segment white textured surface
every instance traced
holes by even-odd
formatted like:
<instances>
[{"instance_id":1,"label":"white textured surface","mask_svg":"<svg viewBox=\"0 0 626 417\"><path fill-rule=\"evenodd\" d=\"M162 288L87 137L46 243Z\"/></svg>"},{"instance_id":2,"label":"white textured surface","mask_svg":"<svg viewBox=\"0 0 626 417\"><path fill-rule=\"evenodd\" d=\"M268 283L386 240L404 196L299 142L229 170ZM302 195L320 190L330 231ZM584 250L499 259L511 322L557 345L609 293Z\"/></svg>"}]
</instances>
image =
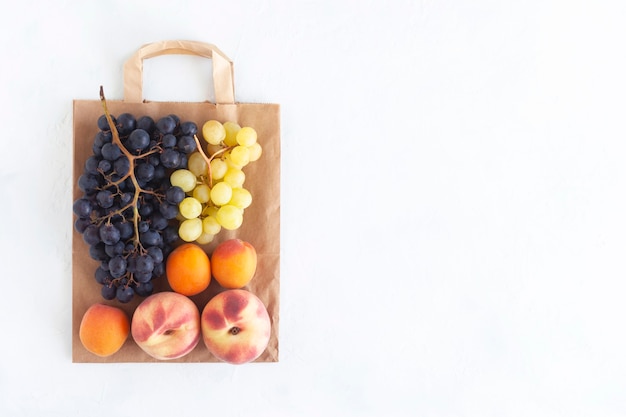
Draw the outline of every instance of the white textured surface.
<instances>
[{"instance_id":1,"label":"white textured surface","mask_svg":"<svg viewBox=\"0 0 626 417\"><path fill-rule=\"evenodd\" d=\"M0 410L2 416L155 416L199 414L221 416L626 416L625 256L626 250L626 99L626 2L616 1L258 1L127 1L27 0L5 7L0 18L2 155L0 166L0 275L1 279ZM237 100L281 103L283 132L281 362L237 367L215 364L80 365L71 363L71 101L97 97L98 87L104 84L109 98L122 98L121 64L140 44L165 39L192 39L216 43L234 62ZM207 65L188 58L148 62L146 69L146 97L165 100L202 100L208 97ZM184 80L171 79L170 72L185 72Z\"/></svg>"}]
</instances>

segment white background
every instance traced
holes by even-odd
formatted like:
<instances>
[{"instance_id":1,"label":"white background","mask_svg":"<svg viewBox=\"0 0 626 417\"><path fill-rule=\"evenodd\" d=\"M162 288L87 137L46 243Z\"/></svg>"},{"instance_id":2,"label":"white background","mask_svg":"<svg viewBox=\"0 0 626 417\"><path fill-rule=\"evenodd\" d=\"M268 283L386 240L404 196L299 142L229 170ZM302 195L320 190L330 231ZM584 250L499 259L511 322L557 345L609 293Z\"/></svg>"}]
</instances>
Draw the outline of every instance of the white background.
<instances>
[{"instance_id":1,"label":"white background","mask_svg":"<svg viewBox=\"0 0 626 417\"><path fill-rule=\"evenodd\" d=\"M283 416L626 416L626 163L626 24L626 1L537 0L307 1L130 1L26 0L4 6L0 20L1 51L0 261L0 415L5 416ZM122 64L141 44L166 39L193 39L217 44L234 62L237 101L281 103L282 125L282 227L280 363L233 366L222 364L71 364L72 99L96 99L101 84L110 99L122 98ZM146 99L200 101L210 98L208 63L181 57L146 61Z\"/></svg>"}]
</instances>

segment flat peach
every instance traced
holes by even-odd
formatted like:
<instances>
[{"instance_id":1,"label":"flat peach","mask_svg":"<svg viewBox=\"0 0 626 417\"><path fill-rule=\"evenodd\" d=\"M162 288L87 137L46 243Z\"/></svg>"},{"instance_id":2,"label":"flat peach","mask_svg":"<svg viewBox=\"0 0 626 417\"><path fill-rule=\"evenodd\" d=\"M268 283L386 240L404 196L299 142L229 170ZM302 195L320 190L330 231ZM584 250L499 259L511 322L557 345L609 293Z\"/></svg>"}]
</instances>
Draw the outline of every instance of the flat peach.
<instances>
[{"instance_id":1,"label":"flat peach","mask_svg":"<svg viewBox=\"0 0 626 417\"><path fill-rule=\"evenodd\" d=\"M202 312L201 321L203 340L208 350L219 359L225 362L233 364L241 364L253 361L259 357L267 347L271 333L271 322L266 308L262 301L251 292L240 289L234 289L225 291L215 296L207 303Z\"/></svg>"},{"instance_id":2,"label":"flat peach","mask_svg":"<svg viewBox=\"0 0 626 417\"><path fill-rule=\"evenodd\" d=\"M143 300L136 309L133 315L131 325L131 333L134 340L139 347L150 356L160 360L176 359L186 355L193 350L200 340L200 313L194 302L186 296L175 292L166 291L153 294Z\"/></svg>"}]
</instances>

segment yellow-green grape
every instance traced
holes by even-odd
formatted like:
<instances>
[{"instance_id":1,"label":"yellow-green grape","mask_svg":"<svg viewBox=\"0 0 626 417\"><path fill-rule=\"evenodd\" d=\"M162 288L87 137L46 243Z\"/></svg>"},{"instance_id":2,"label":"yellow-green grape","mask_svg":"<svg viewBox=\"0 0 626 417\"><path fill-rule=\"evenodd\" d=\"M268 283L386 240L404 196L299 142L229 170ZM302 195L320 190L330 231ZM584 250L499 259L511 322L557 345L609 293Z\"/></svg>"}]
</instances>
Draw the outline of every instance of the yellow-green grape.
<instances>
[{"instance_id":1,"label":"yellow-green grape","mask_svg":"<svg viewBox=\"0 0 626 417\"><path fill-rule=\"evenodd\" d=\"M246 146L250 146L257 142L257 132L251 127L246 127L241 128L237 134L236 140L239 145Z\"/></svg>"},{"instance_id":2,"label":"yellow-green grape","mask_svg":"<svg viewBox=\"0 0 626 417\"><path fill-rule=\"evenodd\" d=\"M262 149L261 145L257 142L252 145L248 147L249 153L249 161L252 162L256 161L261 158L262 153Z\"/></svg>"},{"instance_id":3,"label":"yellow-green grape","mask_svg":"<svg viewBox=\"0 0 626 417\"><path fill-rule=\"evenodd\" d=\"M208 234L203 232L195 241L197 243L201 245L207 244L213 241L215 235L211 234Z\"/></svg>"},{"instance_id":4,"label":"yellow-green grape","mask_svg":"<svg viewBox=\"0 0 626 417\"><path fill-rule=\"evenodd\" d=\"M196 218L202 213L202 204L196 198L190 197L185 197L179 204L179 210L181 215L187 219L191 219Z\"/></svg>"},{"instance_id":5,"label":"yellow-green grape","mask_svg":"<svg viewBox=\"0 0 626 417\"><path fill-rule=\"evenodd\" d=\"M241 128L236 122L228 121L223 124L226 134L226 136L223 143L227 146L233 146L237 145L237 134Z\"/></svg>"},{"instance_id":6,"label":"yellow-green grape","mask_svg":"<svg viewBox=\"0 0 626 417\"><path fill-rule=\"evenodd\" d=\"M243 188L238 187L232 189L232 195L231 199L227 204L233 205L241 209L244 209L250 206L252 202L252 195L248 190Z\"/></svg>"},{"instance_id":7,"label":"yellow-green grape","mask_svg":"<svg viewBox=\"0 0 626 417\"><path fill-rule=\"evenodd\" d=\"M219 121L215 120L210 120L205 122L202 128L202 134L205 141L212 145L218 145L225 139L226 133L224 126Z\"/></svg>"},{"instance_id":8,"label":"yellow-green grape","mask_svg":"<svg viewBox=\"0 0 626 417\"><path fill-rule=\"evenodd\" d=\"M202 155L198 152L194 152L189 156L187 166L192 173L198 177L207 175L207 171L208 167L206 161Z\"/></svg>"},{"instance_id":9,"label":"yellow-green grape","mask_svg":"<svg viewBox=\"0 0 626 417\"><path fill-rule=\"evenodd\" d=\"M214 159L210 161L211 171L211 175L213 180L219 180L223 178L228 168L228 164L223 160L221 159Z\"/></svg>"},{"instance_id":10,"label":"yellow-green grape","mask_svg":"<svg viewBox=\"0 0 626 417\"><path fill-rule=\"evenodd\" d=\"M219 207L217 207L213 205L206 205L204 208L202 213L201 216L206 217L216 217Z\"/></svg>"},{"instance_id":11,"label":"yellow-green grape","mask_svg":"<svg viewBox=\"0 0 626 417\"><path fill-rule=\"evenodd\" d=\"M200 184L196 186L196 187L193 191L193 192L192 196L202 204L206 203L211 200L210 199L210 187L206 184Z\"/></svg>"},{"instance_id":12,"label":"yellow-green grape","mask_svg":"<svg viewBox=\"0 0 626 417\"><path fill-rule=\"evenodd\" d=\"M232 159L230 152L227 152L223 157L224 162L226 163L229 168L243 169L242 168L242 166L235 164Z\"/></svg>"},{"instance_id":13,"label":"yellow-green grape","mask_svg":"<svg viewBox=\"0 0 626 417\"><path fill-rule=\"evenodd\" d=\"M195 187L197 182L196 176L190 171L186 169L178 169L171 174L170 178L170 182L172 186L178 186L184 190L182 191L188 192L192 191Z\"/></svg>"},{"instance_id":14,"label":"yellow-green grape","mask_svg":"<svg viewBox=\"0 0 626 417\"><path fill-rule=\"evenodd\" d=\"M232 196L232 188L229 183L223 182L219 182L214 185L210 192L210 198L212 202L216 205L221 206L228 203Z\"/></svg>"},{"instance_id":15,"label":"yellow-green grape","mask_svg":"<svg viewBox=\"0 0 626 417\"><path fill-rule=\"evenodd\" d=\"M241 169L233 168L229 168L226 173L223 181L229 184L233 188L241 188L245 181L245 173Z\"/></svg>"},{"instance_id":16,"label":"yellow-green grape","mask_svg":"<svg viewBox=\"0 0 626 417\"><path fill-rule=\"evenodd\" d=\"M209 216L207 217L206 217L202 220L203 224L203 233L206 234L210 234L215 235L219 233L221 229L221 225L217 221L215 216Z\"/></svg>"},{"instance_id":17,"label":"yellow-green grape","mask_svg":"<svg viewBox=\"0 0 626 417\"><path fill-rule=\"evenodd\" d=\"M220 225L225 229L229 230L233 230L238 229L241 225L243 221L243 211L240 209L232 205L224 205L218 209L216 218Z\"/></svg>"},{"instance_id":18,"label":"yellow-green grape","mask_svg":"<svg viewBox=\"0 0 626 417\"><path fill-rule=\"evenodd\" d=\"M234 147L230 152L230 158L232 162L236 165L240 167L244 167L248 164L250 160L249 149L245 146L240 145Z\"/></svg>"},{"instance_id":19,"label":"yellow-green grape","mask_svg":"<svg viewBox=\"0 0 626 417\"><path fill-rule=\"evenodd\" d=\"M203 230L202 221L198 218L194 218L192 219L188 219L181 222L179 228L178 233L181 239L186 242L192 242L202 235Z\"/></svg>"}]
</instances>

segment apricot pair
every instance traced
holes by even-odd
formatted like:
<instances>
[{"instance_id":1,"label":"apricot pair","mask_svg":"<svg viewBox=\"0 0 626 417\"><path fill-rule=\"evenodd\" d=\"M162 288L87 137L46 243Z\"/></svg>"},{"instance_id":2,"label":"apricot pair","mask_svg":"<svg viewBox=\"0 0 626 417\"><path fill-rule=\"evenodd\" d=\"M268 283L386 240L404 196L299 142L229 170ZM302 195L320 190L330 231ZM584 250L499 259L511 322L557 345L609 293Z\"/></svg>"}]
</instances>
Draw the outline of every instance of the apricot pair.
<instances>
[{"instance_id":1,"label":"apricot pair","mask_svg":"<svg viewBox=\"0 0 626 417\"><path fill-rule=\"evenodd\" d=\"M171 288L176 292L184 295L191 296L198 294L206 289L209 285L212 277L223 287L229 289L241 288L248 284L256 272L257 256L255 248L249 243L239 239L230 239L219 244L214 250L210 258L201 247L194 243L186 243L176 248L168 257L166 264L166 275Z\"/></svg>"}]
</instances>

